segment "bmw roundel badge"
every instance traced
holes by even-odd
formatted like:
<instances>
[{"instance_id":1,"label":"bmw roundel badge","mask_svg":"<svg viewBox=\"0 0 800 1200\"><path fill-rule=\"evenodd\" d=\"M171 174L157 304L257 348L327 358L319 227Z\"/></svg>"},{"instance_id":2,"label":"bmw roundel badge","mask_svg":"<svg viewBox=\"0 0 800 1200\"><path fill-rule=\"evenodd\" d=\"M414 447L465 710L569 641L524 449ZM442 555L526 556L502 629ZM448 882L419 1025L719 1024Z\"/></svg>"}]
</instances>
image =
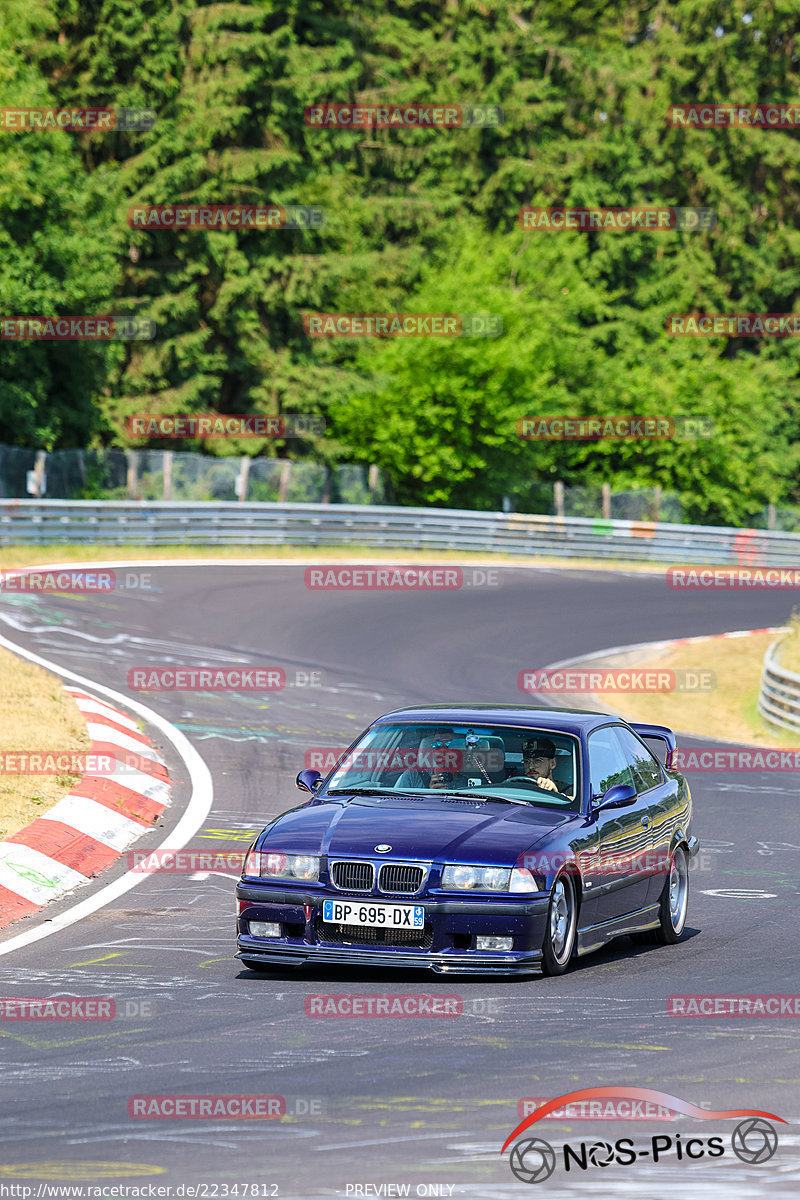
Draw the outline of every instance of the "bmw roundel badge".
<instances>
[{"instance_id":1,"label":"bmw roundel badge","mask_svg":"<svg viewBox=\"0 0 800 1200\"><path fill-rule=\"evenodd\" d=\"M374 847L375 852L380 853L385 853L390 852L392 848L389 844L381 843Z\"/></svg>"}]
</instances>

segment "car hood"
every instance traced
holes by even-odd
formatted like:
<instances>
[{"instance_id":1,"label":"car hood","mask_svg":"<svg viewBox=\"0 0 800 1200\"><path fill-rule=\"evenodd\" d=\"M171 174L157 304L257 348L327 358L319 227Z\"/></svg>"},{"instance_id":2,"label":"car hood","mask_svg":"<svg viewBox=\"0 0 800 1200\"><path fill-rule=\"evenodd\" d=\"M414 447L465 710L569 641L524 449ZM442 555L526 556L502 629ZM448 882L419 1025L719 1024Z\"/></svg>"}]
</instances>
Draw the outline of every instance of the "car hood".
<instances>
[{"instance_id":1,"label":"car hood","mask_svg":"<svg viewBox=\"0 0 800 1200\"><path fill-rule=\"evenodd\" d=\"M337 857L374 857L377 844L391 845L387 859L431 859L512 865L518 855L575 818L576 814L541 808L440 797L412 799L385 796L353 798L312 805L286 813L270 825L260 840L260 848Z\"/></svg>"}]
</instances>

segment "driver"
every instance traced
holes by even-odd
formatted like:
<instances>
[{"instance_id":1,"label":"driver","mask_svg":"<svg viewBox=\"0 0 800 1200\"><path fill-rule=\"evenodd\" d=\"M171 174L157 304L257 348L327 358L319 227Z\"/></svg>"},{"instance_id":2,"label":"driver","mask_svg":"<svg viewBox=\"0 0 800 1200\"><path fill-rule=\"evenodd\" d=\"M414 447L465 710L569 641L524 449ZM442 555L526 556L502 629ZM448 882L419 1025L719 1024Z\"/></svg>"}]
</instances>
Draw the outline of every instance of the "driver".
<instances>
[{"instance_id":1,"label":"driver","mask_svg":"<svg viewBox=\"0 0 800 1200\"><path fill-rule=\"evenodd\" d=\"M523 769L524 775L530 778L543 790L551 791L574 798L570 793L561 790L552 778L552 772L556 765L556 745L548 738L534 737L527 740L523 745Z\"/></svg>"}]
</instances>

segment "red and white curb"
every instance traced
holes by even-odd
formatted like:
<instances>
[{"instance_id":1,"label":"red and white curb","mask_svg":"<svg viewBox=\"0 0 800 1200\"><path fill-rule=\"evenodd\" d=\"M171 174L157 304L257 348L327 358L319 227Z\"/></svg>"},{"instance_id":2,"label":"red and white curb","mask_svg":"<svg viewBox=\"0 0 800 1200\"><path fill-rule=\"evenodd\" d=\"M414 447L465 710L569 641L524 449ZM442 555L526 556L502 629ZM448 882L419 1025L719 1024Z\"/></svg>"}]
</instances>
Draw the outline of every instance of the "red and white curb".
<instances>
[{"instance_id":1,"label":"red and white curb","mask_svg":"<svg viewBox=\"0 0 800 1200\"><path fill-rule=\"evenodd\" d=\"M113 759L114 771L101 775L87 772L70 793L32 823L0 843L0 927L36 911L94 877L116 860L136 839L153 826L170 802L170 784L165 762L129 716L77 687L66 687L85 717L91 741L90 754ZM135 756L136 766L128 765L125 758Z\"/></svg>"}]
</instances>

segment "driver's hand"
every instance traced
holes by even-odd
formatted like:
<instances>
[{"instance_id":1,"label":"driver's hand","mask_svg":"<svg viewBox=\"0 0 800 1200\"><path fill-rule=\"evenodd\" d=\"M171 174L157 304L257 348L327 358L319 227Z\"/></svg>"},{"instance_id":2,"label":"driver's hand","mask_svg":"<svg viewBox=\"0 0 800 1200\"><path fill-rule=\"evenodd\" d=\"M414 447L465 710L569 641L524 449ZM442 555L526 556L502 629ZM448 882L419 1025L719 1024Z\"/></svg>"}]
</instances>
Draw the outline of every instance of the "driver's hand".
<instances>
[{"instance_id":1,"label":"driver's hand","mask_svg":"<svg viewBox=\"0 0 800 1200\"><path fill-rule=\"evenodd\" d=\"M433 789L445 789L448 785L448 780L443 772L439 771L435 771L431 775L429 787Z\"/></svg>"},{"instance_id":2,"label":"driver's hand","mask_svg":"<svg viewBox=\"0 0 800 1200\"><path fill-rule=\"evenodd\" d=\"M558 788L552 779L544 776L540 776L535 779L535 783L541 788L545 790L557 792Z\"/></svg>"}]
</instances>

